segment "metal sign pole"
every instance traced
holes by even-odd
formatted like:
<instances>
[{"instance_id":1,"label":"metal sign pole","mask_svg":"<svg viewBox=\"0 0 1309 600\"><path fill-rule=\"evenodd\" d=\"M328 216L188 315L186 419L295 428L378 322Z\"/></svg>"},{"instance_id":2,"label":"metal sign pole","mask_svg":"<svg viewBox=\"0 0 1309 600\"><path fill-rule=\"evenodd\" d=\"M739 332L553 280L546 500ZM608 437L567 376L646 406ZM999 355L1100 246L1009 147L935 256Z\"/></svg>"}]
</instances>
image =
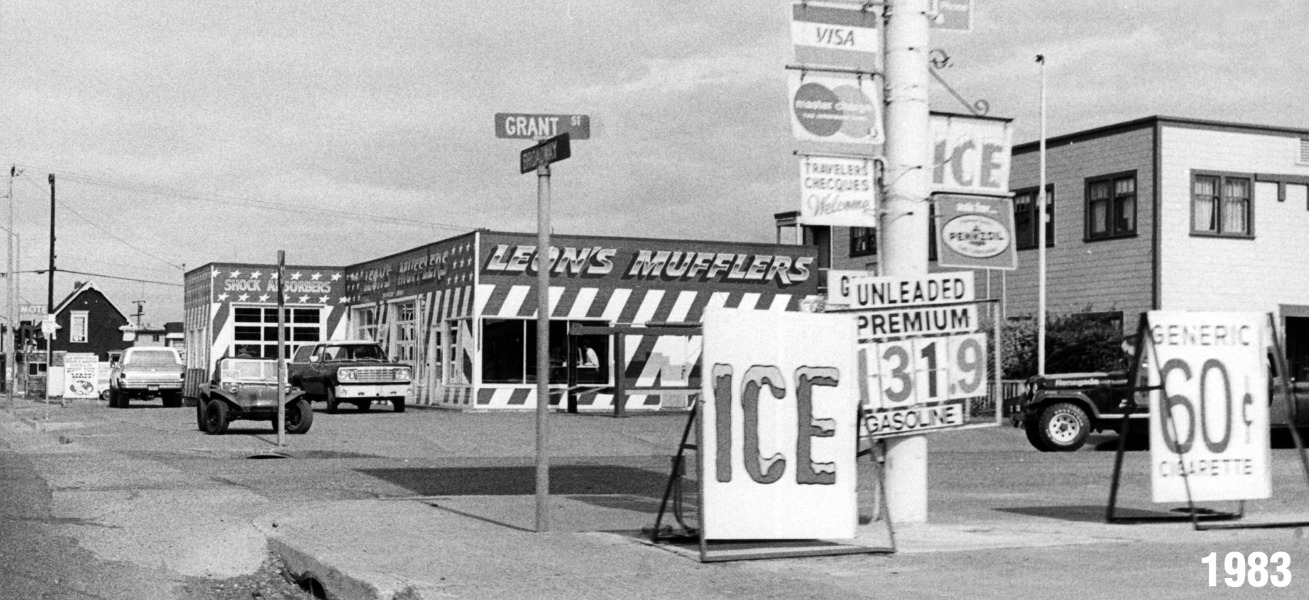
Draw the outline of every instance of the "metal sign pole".
<instances>
[{"instance_id":1,"label":"metal sign pole","mask_svg":"<svg viewBox=\"0 0 1309 600\"><path fill-rule=\"evenodd\" d=\"M537 166L538 187L537 301L537 349L536 364L537 382L536 437L537 458L536 463L536 532L549 532L549 517L548 498L549 494L548 421L549 389L549 318L550 314L549 291L550 219L550 168L548 162Z\"/></svg>"},{"instance_id":2,"label":"metal sign pole","mask_svg":"<svg viewBox=\"0 0 1309 600\"><path fill-rule=\"evenodd\" d=\"M285 300L283 294L283 282L285 259L285 251L278 250L278 267L277 298L278 323L277 348L278 355L276 379L277 383L277 420L276 424L278 449L284 447L285 423L286 378L285 349Z\"/></svg>"}]
</instances>

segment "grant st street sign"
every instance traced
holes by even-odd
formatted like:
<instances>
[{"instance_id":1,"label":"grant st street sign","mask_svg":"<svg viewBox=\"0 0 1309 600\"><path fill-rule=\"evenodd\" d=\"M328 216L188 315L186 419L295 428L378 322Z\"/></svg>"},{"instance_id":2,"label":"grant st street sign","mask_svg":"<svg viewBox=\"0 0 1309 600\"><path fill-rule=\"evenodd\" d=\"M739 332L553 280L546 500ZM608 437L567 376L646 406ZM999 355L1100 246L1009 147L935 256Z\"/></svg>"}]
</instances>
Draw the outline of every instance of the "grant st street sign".
<instances>
[{"instance_id":1,"label":"grant st street sign","mask_svg":"<svg viewBox=\"0 0 1309 600\"><path fill-rule=\"evenodd\" d=\"M496 138L507 139L527 139L540 140L566 133L574 140L590 139L590 115L561 114L510 113L496 113L495 118Z\"/></svg>"}]
</instances>

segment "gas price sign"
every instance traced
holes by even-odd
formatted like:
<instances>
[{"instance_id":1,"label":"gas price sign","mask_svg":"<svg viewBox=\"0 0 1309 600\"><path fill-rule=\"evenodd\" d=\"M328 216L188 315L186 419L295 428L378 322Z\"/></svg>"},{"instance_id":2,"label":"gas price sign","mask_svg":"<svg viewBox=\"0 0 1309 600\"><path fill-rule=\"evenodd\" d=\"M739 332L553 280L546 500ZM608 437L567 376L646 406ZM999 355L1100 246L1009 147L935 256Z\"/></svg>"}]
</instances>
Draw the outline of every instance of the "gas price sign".
<instances>
[{"instance_id":1,"label":"gas price sign","mask_svg":"<svg viewBox=\"0 0 1309 600\"><path fill-rule=\"evenodd\" d=\"M861 344L858 356L861 386L860 391L865 415L863 435L874 437L913 433L962 426L966 420L965 399L984 395L987 378L986 355L986 334L972 333Z\"/></svg>"},{"instance_id":2,"label":"gas price sign","mask_svg":"<svg viewBox=\"0 0 1309 600\"><path fill-rule=\"evenodd\" d=\"M1148 313L1147 368L1150 387L1164 386L1150 392L1150 441L1153 502L1188 502L1203 501L1262 499L1271 497L1269 422L1268 336L1265 327L1267 315L1260 313L1238 313L1155 311Z\"/></svg>"}]
</instances>

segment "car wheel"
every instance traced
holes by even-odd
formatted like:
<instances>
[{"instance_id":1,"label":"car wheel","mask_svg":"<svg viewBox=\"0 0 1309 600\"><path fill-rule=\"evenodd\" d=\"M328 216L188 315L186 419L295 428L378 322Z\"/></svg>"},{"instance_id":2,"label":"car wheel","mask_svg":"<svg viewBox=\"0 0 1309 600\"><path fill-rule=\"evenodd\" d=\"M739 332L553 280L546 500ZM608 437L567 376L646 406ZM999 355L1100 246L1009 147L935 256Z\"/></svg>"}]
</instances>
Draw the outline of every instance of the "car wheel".
<instances>
[{"instance_id":1,"label":"car wheel","mask_svg":"<svg viewBox=\"0 0 1309 600\"><path fill-rule=\"evenodd\" d=\"M166 392L162 395L163 405L166 407L174 408L182 406L182 401L180 392Z\"/></svg>"},{"instance_id":2,"label":"car wheel","mask_svg":"<svg viewBox=\"0 0 1309 600\"><path fill-rule=\"evenodd\" d=\"M110 388L107 393L108 395L108 406L111 408L117 408L119 401L119 395L116 389Z\"/></svg>"},{"instance_id":3,"label":"car wheel","mask_svg":"<svg viewBox=\"0 0 1309 600\"><path fill-rule=\"evenodd\" d=\"M1074 452L1083 445L1090 431L1090 423L1085 411L1075 405L1068 403L1057 403L1044 410L1039 421L1038 431L1041 440L1050 451Z\"/></svg>"},{"instance_id":4,"label":"car wheel","mask_svg":"<svg viewBox=\"0 0 1309 600\"><path fill-rule=\"evenodd\" d=\"M302 398L286 405L285 418L285 432L292 434L301 434L305 433L310 429L313 419L313 413L310 405L308 401Z\"/></svg>"},{"instance_id":5,"label":"car wheel","mask_svg":"<svg viewBox=\"0 0 1309 600\"><path fill-rule=\"evenodd\" d=\"M392 399L392 404L394 408L395 412L401 413L405 412L405 400L403 397Z\"/></svg>"},{"instance_id":6,"label":"car wheel","mask_svg":"<svg viewBox=\"0 0 1309 600\"><path fill-rule=\"evenodd\" d=\"M200 431L206 431L206 421L204 408L208 401L207 398L201 397L196 403L196 420L197 426Z\"/></svg>"},{"instance_id":7,"label":"car wheel","mask_svg":"<svg viewBox=\"0 0 1309 600\"><path fill-rule=\"evenodd\" d=\"M336 394L333 388L329 387L326 390L327 411L330 413L336 413L338 410L338 402Z\"/></svg>"},{"instance_id":8,"label":"car wheel","mask_svg":"<svg viewBox=\"0 0 1309 600\"><path fill-rule=\"evenodd\" d=\"M362 401L355 403L356 407L359 412L367 412L371 407L372 403L371 399L367 401Z\"/></svg>"},{"instance_id":9,"label":"car wheel","mask_svg":"<svg viewBox=\"0 0 1309 600\"><path fill-rule=\"evenodd\" d=\"M1040 428L1038 422L1029 422L1024 425L1026 437L1031 445L1036 449L1042 452L1049 452L1050 448L1047 446L1042 438Z\"/></svg>"},{"instance_id":10,"label":"car wheel","mask_svg":"<svg viewBox=\"0 0 1309 600\"><path fill-rule=\"evenodd\" d=\"M212 435L218 435L224 433L227 429L229 424L228 407L223 401L215 399L210 401L204 410L205 424L206 432Z\"/></svg>"},{"instance_id":11,"label":"car wheel","mask_svg":"<svg viewBox=\"0 0 1309 600\"><path fill-rule=\"evenodd\" d=\"M118 408L125 409L130 408L130 394L125 393L120 390L118 394Z\"/></svg>"}]
</instances>

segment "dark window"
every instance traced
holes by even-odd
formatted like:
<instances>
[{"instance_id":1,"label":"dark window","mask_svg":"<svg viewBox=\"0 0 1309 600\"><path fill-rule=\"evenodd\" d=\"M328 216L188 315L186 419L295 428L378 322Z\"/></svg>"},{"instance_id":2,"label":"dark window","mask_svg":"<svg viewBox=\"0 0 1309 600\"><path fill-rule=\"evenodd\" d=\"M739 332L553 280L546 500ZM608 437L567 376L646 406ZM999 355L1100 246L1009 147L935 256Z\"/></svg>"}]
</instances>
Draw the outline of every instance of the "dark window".
<instances>
[{"instance_id":1,"label":"dark window","mask_svg":"<svg viewBox=\"0 0 1309 600\"><path fill-rule=\"evenodd\" d=\"M1016 192L1014 198L1016 248L1019 250L1037 248L1039 240L1037 225L1039 218L1037 210L1038 199L1037 188ZM1053 211L1054 190L1053 185L1046 185L1046 208L1047 212L1046 235L1046 247L1054 247L1054 218Z\"/></svg>"},{"instance_id":2,"label":"dark window","mask_svg":"<svg viewBox=\"0 0 1309 600\"><path fill-rule=\"evenodd\" d=\"M877 240L875 228L857 227L850 228L850 256L855 257L873 255L877 254Z\"/></svg>"},{"instance_id":3,"label":"dark window","mask_svg":"<svg viewBox=\"0 0 1309 600\"><path fill-rule=\"evenodd\" d=\"M1196 174L1193 179L1192 192L1192 232L1196 234L1244 237L1251 237L1253 233L1251 227L1252 218L1251 181L1250 177L1202 174Z\"/></svg>"},{"instance_id":4,"label":"dark window","mask_svg":"<svg viewBox=\"0 0 1309 600\"><path fill-rule=\"evenodd\" d=\"M484 383L521 384L536 382L536 321L523 319L488 319L483 321L483 370L482 379ZM578 383L606 383L609 379L609 336L604 335L577 336L572 362L576 365ZM568 335L568 321L550 321L550 380L552 384L565 384L567 375ZM605 325L600 322L573 322L578 324Z\"/></svg>"},{"instance_id":5,"label":"dark window","mask_svg":"<svg viewBox=\"0 0 1309 600\"><path fill-rule=\"evenodd\" d=\"M850 231L850 257L877 255L877 231L873 228L852 227ZM928 256L930 261L937 260L935 221L935 206L933 202L929 207L928 244Z\"/></svg>"},{"instance_id":6,"label":"dark window","mask_svg":"<svg viewBox=\"0 0 1309 600\"><path fill-rule=\"evenodd\" d=\"M1087 218L1086 235L1087 239L1097 239L1130 236L1136 235L1137 194L1135 173L1091 179L1087 180Z\"/></svg>"}]
</instances>

